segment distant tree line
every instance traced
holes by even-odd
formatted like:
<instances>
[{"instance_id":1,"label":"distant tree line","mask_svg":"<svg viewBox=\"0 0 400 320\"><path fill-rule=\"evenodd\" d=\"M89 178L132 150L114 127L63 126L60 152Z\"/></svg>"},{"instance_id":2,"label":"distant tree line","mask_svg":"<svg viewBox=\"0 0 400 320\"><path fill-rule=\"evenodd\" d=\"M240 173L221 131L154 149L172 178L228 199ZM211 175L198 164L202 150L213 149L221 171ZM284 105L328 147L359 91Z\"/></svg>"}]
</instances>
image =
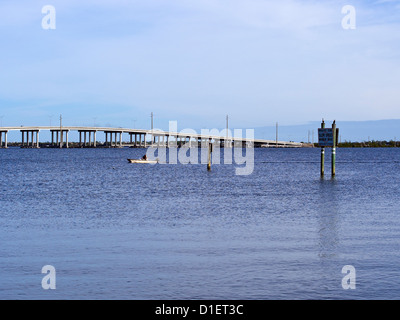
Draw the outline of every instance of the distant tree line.
<instances>
[{"instance_id":1,"label":"distant tree line","mask_svg":"<svg viewBox=\"0 0 400 320\"><path fill-rule=\"evenodd\" d=\"M348 141L342 142L338 144L338 147L345 148L383 148L400 147L400 142L392 140L388 141L384 140L383 141L379 141L371 140L373 141L354 142ZM315 146L318 147L318 143L315 143Z\"/></svg>"}]
</instances>

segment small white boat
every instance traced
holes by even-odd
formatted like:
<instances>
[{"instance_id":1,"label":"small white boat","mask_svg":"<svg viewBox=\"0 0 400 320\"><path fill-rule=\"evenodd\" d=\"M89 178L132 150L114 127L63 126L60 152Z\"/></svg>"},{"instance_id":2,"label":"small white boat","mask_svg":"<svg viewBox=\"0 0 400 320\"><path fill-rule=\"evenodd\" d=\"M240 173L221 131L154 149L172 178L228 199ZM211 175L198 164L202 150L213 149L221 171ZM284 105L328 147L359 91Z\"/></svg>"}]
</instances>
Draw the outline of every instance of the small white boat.
<instances>
[{"instance_id":1,"label":"small white boat","mask_svg":"<svg viewBox=\"0 0 400 320\"><path fill-rule=\"evenodd\" d=\"M154 164L158 163L158 160L152 160L136 159L127 159L130 163L134 163L147 164Z\"/></svg>"}]
</instances>

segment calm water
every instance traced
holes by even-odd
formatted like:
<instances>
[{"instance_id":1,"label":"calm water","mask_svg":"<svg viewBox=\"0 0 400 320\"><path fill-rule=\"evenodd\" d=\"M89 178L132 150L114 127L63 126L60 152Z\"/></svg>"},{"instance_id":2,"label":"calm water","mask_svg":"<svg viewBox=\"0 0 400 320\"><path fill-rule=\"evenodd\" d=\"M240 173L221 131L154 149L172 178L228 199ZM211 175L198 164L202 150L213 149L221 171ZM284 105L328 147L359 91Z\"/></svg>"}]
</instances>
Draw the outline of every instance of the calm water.
<instances>
[{"instance_id":1,"label":"calm water","mask_svg":"<svg viewBox=\"0 0 400 320\"><path fill-rule=\"evenodd\" d=\"M125 158L143 156L143 149L52 149L30 150L16 149L0 150L0 299L305 299L400 299L400 149L339 149L337 157L337 177L332 181L329 170L330 151L327 152L327 176L321 180L319 176L319 149L255 149L255 172L249 176L236 176L233 165L214 165L209 173L204 165L145 165L129 164ZM50 264L56 268L56 290L43 290L41 267ZM356 290L342 289L343 265L353 265L356 270Z\"/></svg>"}]
</instances>

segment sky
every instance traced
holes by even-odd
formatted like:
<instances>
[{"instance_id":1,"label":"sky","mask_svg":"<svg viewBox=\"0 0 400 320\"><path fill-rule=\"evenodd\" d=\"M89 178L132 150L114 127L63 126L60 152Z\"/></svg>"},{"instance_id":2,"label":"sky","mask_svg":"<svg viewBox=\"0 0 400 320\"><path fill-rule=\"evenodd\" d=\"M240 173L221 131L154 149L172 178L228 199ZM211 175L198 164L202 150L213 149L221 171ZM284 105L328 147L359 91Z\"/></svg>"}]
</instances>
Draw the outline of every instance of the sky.
<instances>
[{"instance_id":1,"label":"sky","mask_svg":"<svg viewBox=\"0 0 400 320\"><path fill-rule=\"evenodd\" d=\"M391 119L400 119L400 0L345 1L283 0L276 1L258 0L60 0L1 0L0 5L0 126L45 125L56 124L61 113L64 125L76 125L150 128L150 113L154 112L154 126L166 130L170 121L178 121L178 128L224 128L227 114L230 126L237 128L254 128L274 125L277 121L282 125L300 125L325 118L340 121L357 121ZM51 4L56 10L56 29L44 29L42 7ZM341 13L344 5L352 5L355 10L355 29L343 29L342 20L348 15Z\"/></svg>"}]
</instances>

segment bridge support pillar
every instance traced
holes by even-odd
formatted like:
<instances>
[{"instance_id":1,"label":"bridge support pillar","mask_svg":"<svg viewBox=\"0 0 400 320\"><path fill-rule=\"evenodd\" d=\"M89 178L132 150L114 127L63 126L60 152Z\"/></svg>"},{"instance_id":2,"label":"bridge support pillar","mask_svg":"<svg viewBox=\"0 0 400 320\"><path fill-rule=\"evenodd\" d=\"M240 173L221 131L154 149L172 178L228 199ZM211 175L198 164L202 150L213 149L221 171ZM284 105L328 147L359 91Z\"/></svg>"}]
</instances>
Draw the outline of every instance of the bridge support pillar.
<instances>
[{"instance_id":1,"label":"bridge support pillar","mask_svg":"<svg viewBox=\"0 0 400 320\"><path fill-rule=\"evenodd\" d=\"M130 137L129 139L131 147L136 148L146 146L146 134L142 133L133 132L129 132ZM120 146L122 146L121 143Z\"/></svg>"},{"instance_id":2,"label":"bridge support pillar","mask_svg":"<svg viewBox=\"0 0 400 320\"><path fill-rule=\"evenodd\" d=\"M7 141L7 137L8 131L6 130L2 131L0 131L0 148L8 148L7 143L8 143ZM3 141L3 136L4 138L4 144Z\"/></svg>"},{"instance_id":3,"label":"bridge support pillar","mask_svg":"<svg viewBox=\"0 0 400 320\"><path fill-rule=\"evenodd\" d=\"M20 130L20 131L22 135L22 143L21 147L24 148L39 148L39 130ZM34 134L36 136L36 140L34 136ZM26 139L25 141L25 137L26 135Z\"/></svg>"},{"instance_id":4,"label":"bridge support pillar","mask_svg":"<svg viewBox=\"0 0 400 320\"><path fill-rule=\"evenodd\" d=\"M122 147L122 131L104 131L105 135L105 146L108 147L113 147L115 148ZM118 132L119 134L119 140L118 137Z\"/></svg>"},{"instance_id":5,"label":"bridge support pillar","mask_svg":"<svg viewBox=\"0 0 400 320\"><path fill-rule=\"evenodd\" d=\"M65 129L67 130L50 130L51 132L51 145L52 147L56 147L63 148L64 146L64 136L65 138L65 147L68 148L69 148L69 144L68 139L69 129ZM56 139L54 139L54 134L56 137Z\"/></svg>"},{"instance_id":6,"label":"bridge support pillar","mask_svg":"<svg viewBox=\"0 0 400 320\"><path fill-rule=\"evenodd\" d=\"M96 130L79 130L79 145L81 148L94 147L94 148L97 146L96 141ZM92 132L93 134L93 143L92 140ZM83 133L83 137L82 139L82 135Z\"/></svg>"}]
</instances>

